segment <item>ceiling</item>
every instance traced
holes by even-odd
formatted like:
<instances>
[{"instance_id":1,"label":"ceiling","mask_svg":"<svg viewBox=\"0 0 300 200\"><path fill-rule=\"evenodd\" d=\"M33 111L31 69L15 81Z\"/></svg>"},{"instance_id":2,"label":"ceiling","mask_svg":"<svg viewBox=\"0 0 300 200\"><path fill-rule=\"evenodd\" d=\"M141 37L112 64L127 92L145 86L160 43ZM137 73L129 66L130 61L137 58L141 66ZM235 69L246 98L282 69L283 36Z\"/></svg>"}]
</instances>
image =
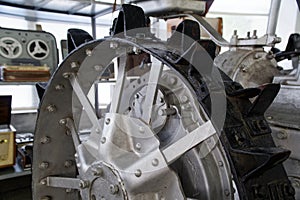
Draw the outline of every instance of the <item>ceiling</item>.
<instances>
[{"instance_id":1,"label":"ceiling","mask_svg":"<svg viewBox=\"0 0 300 200\"><path fill-rule=\"evenodd\" d=\"M44 11L64 14L68 14L75 15L91 17L97 17L111 12L115 9L120 5L120 0L117 0L115 5L113 0L57 0L13 0L15 1L7 0L0 0L0 5L5 6L24 9L39 11Z\"/></svg>"}]
</instances>

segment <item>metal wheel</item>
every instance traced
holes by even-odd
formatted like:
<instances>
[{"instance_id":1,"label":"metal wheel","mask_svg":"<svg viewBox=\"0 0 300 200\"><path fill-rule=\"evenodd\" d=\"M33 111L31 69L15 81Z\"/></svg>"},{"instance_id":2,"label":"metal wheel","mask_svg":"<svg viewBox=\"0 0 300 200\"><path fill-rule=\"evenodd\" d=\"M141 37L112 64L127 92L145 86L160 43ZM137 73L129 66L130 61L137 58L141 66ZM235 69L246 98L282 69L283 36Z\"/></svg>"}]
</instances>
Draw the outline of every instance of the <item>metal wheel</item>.
<instances>
[{"instance_id":1,"label":"metal wheel","mask_svg":"<svg viewBox=\"0 0 300 200\"><path fill-rule=\"evenodd\" d=\"M229 165L215 129L199 102L193 88L175 66L159 55L153 50L163 46L160 42L145 39L143 45L138 44L136 40L114 38L104 41L96 41L83 46L68 57L56 72L49 85L41 105L35 135L33 173L34 199L172 199L233 199L232 179ZM114 73L117 78L112 78L110 71L113 62L115 64ZM105 101L104 97L111 95L111 99ZM167 56L168 50L165 46L164 52Z\"/></svg>"}]
</instances>

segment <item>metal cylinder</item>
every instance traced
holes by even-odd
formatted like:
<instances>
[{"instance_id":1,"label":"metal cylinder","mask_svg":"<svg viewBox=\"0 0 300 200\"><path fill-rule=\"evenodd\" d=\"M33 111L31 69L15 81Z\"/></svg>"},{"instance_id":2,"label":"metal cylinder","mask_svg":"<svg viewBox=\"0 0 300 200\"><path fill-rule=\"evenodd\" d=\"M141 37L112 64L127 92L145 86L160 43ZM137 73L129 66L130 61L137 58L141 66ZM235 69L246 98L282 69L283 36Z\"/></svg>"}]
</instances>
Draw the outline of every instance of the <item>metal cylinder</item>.
<instances>
[{"instance_id":1,"label":"metal cylinder","mask_svg":"<svg viewBox=\"0 0 300 200\"><path fill-rule=\"evenodd\" d=\"M267 30L267 34L269 35L273 35L271 36L275 35L276 28L278 19L280 6L281 0L272 0L269 13L268 25Z\"/></svg>"}]
</instances>

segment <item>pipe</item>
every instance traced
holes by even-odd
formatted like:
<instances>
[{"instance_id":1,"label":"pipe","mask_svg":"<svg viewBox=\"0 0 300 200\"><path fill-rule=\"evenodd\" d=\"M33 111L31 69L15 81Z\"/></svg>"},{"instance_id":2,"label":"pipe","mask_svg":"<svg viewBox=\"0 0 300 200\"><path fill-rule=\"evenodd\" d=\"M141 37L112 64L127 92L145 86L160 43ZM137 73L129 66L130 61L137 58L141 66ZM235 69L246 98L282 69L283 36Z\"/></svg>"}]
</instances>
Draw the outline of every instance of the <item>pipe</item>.
<instances>
[{"instance_id":1,"label":"pipe","mask_svg":"<svg viewBox=\"0 0 300 200\"><path fill-rule=\"evenodd\" d=\"M268 35L273 36L275 35L276 29L279 13L280 6L281 0L272 0L269 13L269 17L268 21L267 32Z\"/></svg>"}]
</instances>

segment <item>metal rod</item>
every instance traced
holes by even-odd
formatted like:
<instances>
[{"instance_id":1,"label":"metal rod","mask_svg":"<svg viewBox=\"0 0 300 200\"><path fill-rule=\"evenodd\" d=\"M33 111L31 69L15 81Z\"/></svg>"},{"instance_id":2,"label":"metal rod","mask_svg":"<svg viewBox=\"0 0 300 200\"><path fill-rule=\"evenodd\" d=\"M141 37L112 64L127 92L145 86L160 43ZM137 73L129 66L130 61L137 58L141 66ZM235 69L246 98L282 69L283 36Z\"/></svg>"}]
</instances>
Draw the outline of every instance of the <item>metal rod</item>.
<instances>
[{"instance_id":1,"label":"metal rod","mask_svg":"<svg viewBox=\"0 0 300 200\"><path fill-rule=\"evenodd\" d=\"M91 21L92 33L93 38L96 39L96 18L95 17L91 17Z\"/></svg>"},{"instance_id":2,"label":"metal rod","mask_svg":"<svg viewBox=\"0 0 300 200\"><path fill-rule=\"evenodd\" d=\"M167 163L170 164L186 152L202 142L210 137L216 133L216 131L211 122L212 121L207 121L196 129L174 143L173 144L162 151Z\"/></svg>"},{"instance_id":3,"label":"metal rod","mask_svg":"<svg viewBox=\"0 0 300 200\"><path fill-rule=\"evenodd\" d=\"M280 6L281 0L272 0L269 13L269 16L267 30L267 34L271 36L274 36L276 31L277 24L279 13Z\"/></svg>"},{"instance_id":4,"label":"metal rod","mask_svg":"<svg viewBox=\"0 0 300 200\"><path fill-rule=\"evenodd\" d=\"M90 102L85 94L82 89L77 78L74 74L72 74L69 79L72 86L74 92L78 98L81 104L85 110L90 120L93 125L101 130L102 130L96 114L95 110L92 106Z\"/></svg>"}]
</instances>

